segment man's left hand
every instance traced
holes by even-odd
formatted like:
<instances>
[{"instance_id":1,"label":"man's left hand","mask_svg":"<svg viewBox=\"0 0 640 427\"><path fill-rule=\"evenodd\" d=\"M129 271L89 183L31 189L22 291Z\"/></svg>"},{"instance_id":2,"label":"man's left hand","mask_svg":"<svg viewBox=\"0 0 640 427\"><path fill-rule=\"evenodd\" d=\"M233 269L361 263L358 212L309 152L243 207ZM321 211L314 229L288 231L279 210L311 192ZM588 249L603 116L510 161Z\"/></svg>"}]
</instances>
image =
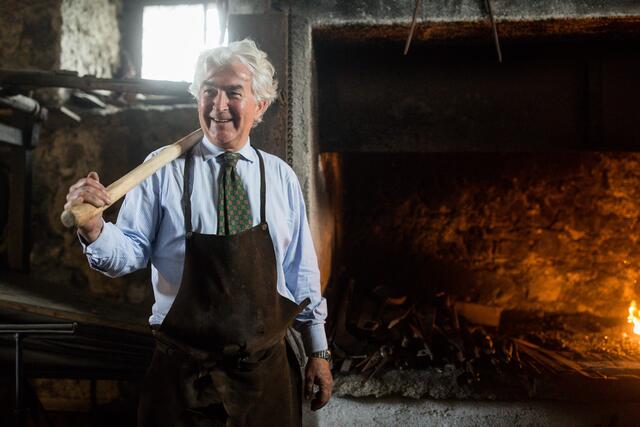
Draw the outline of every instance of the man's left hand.
<instances>
[{"instance_id":1,"label":"man's left hand","mask_svg":"<svg viewBox=\"0 0 640 427\"><path fill-rule=\"evenodd\" d=\"M321 358L311 357L307 361L305 376L305 397L308 401L313 397L311 404L311 410L315 411L325 406L331 397L333 382L329 361ZM314 385L319 385L319 391L313 396Z\"/></svg>"}]
</instances>

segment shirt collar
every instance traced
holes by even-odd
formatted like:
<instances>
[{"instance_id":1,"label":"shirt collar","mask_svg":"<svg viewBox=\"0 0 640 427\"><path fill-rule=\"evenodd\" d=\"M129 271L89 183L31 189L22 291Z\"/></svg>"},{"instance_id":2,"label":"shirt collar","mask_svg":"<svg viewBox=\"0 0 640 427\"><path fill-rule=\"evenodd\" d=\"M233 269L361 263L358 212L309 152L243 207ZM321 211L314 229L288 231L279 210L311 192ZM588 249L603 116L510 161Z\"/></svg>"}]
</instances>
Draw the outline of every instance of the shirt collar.
<instances>
[{"instance_id":1,"label":"shirt collar","mask_svg":"<svg viewBox=\"0 0 640 427\"><path fill-rule=\"evenodd\" d=\"M202 154L205 161L216 158L225 152L225 150L212 143L208 140L206 136L203 136L202 143ZM248 139L247 142L237 153L241 155L241 158L248 161L252 164L256 159L256 153L250 143L250 139Z\"/></svg>"}]
</instances>

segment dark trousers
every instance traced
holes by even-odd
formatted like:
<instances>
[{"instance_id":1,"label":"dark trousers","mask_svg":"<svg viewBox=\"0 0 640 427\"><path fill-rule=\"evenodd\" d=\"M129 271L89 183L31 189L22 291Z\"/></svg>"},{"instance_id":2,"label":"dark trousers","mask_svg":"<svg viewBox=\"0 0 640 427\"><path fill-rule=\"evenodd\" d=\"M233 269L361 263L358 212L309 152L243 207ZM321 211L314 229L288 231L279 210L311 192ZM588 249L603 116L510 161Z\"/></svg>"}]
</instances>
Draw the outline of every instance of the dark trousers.
<instances>
[{"instance_id":1,"label":"dark trousers","mask_svg":"<svg viewBox=\"0 0 640 427\"><path fill-rule=\"evenodd\" d=\"M261 426L301 427L301 393L302 381L298 360L284 340L274 346L242 359L228 358L213 364L199 363L170 349L157 346L143 385L138 411L138 427L158 427Z\"/></svg>"}]
</instances>

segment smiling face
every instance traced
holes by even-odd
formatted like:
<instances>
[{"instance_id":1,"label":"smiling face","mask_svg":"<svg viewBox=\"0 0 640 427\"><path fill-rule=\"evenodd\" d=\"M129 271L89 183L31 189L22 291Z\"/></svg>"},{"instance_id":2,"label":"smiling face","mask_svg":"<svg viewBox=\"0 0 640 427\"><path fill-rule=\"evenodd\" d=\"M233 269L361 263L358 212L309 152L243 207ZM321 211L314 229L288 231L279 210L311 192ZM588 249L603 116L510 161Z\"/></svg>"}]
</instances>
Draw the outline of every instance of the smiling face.
<instances>
[{"instance_id":1,"label":"smiling face","mask_svg":"<svg viewBox=\"0 0 640 427\"><path fill-rule=\"evenodd\" d=\"M235 62L221 68L208 70L200 88L198 104L198 112L200 125L208 140L217 146L228 151L239 151L246 143L255 120L263 114L267 106L266 101L257 102L253 93L251 83L251 73L243 63Z\"/></svg>"}]
</instances>

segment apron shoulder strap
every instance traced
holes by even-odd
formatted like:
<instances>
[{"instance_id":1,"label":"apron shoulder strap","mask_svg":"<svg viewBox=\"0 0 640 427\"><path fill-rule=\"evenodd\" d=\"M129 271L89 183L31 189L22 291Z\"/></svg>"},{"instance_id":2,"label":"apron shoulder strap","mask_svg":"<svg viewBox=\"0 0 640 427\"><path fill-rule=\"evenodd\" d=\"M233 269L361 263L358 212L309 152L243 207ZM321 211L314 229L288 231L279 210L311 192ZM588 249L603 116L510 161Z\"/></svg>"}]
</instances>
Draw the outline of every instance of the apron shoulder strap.
<instances>
[{"instance_id":1,"label":"apron shoulder strap","mask_svg":"<svg viewBox=\"0 0 640 427\"><path fill-rule=\"evenodd\" d=\"M185 222L185 227L186 235L189 236L192 231L191 205L190 198L190 174L192 159L192 150L189 150L185 155L185 163L183 175L183 187L182 204Z\"/></svg>"},{"instance_id":2,"label":"apron shoulder strap","mask_svg":"<svg viewBox=\"0 0 640 427\"><path fill-rule=\"evenodd\" d=\"M266 221L266 187L265 170L264 161L262 155L258 149L254 147L259 159L260 173L260 223L265 225Z\"/></svg>"}]
</instances>

